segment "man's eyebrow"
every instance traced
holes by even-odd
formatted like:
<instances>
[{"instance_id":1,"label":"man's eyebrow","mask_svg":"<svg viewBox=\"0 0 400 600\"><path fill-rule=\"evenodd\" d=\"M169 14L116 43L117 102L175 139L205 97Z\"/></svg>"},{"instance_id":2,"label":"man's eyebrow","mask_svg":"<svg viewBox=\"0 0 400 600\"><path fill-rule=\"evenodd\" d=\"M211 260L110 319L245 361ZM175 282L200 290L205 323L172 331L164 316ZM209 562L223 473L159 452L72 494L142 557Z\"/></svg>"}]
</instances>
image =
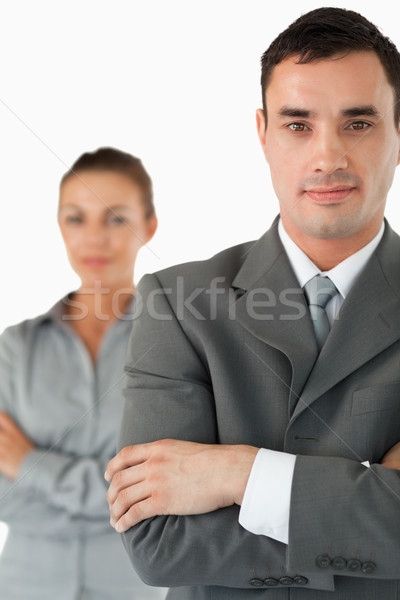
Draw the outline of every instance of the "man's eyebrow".
<instances>
[{"instance_id":1,"label":"man's eyebrow","mask_svg":"<svg viewBox=\"0 0 400 600\"><path fill-rule=\"evenodd\" d=\"M341 111L341 114L345 117L354 117L367 116L376 117L380 116L379 112L374 105L361 105L359 106L350 107Z\"/></svg>"},{"instance_id":2,"label":"man's eyebrow","mask_svg":"<svg viewBox=\"0 0 400 600\"><path fill-rule=\"evenodd\" d=\"M345 117L358 117L362 116L379 117L380 113L374 105L360 105L358 106L350 107L341 111L341 115ZM315 112L305 109L295 107L287 106L283 106L276 115L279 117L302 118L311 118L316 116Z\"/></svg>"},{"instance_id":3,"label":"man's eyebrow","mask_svg":"<svg viewBox=\"0 0 400 600\"><path fill-rule=\"evenodd\" d=\"M277 112L278 117L282 117L303 118L309 118L315 116L316 113L312 111L295 107L288 106L284 106Z\"/></svg>"}]
</instances>

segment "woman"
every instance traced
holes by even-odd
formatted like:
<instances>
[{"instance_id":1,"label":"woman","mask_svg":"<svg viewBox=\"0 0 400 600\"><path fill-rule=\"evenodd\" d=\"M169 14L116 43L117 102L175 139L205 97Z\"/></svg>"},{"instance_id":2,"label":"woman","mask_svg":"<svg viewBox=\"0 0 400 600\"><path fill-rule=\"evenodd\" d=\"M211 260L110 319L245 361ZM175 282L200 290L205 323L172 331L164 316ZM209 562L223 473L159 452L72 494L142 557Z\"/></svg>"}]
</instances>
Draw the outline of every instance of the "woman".
<instances>
[{"instance_id":1,"label":"woman","mask_svg":"<svg viewBox=\"0 0 400 600\"><path fill-rule=\"evenodd\" d=\"M0 562L0 595L3 600L98 600L102 599L139 600L164 598L165 591L148 587L141 583L129 562L121 541L109 525L109 513L105 495L104 472L108 461L114 454L122 407L123 370L126 348L133 318L133 279L135 262L139 249L151 239L158 225L153 206L151 181L139 159L113 148L101 148L95 152L82 155L61 180L58 221L71 265L82 281L80 288L57 303L48 313L9 328L0 337L0 519L8 523L10 531Z\"/></svg>"}]
</instances>

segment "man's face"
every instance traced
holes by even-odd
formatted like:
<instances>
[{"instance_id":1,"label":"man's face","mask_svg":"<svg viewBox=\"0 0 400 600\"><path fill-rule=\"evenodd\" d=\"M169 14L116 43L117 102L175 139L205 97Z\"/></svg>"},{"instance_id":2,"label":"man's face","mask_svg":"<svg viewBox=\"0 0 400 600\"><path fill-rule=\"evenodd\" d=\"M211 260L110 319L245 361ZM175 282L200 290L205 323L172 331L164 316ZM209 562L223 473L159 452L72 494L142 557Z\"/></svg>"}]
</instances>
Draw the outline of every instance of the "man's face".
<instances>
[{"instance_id":1,"label":"man's face","mask_svg":"<svg viewBox=\"0 0 400 600\"><path fill-rule=\"evenodd\" d=\"M266 93L267 117L267 130L262 111L257 111L258 130L264 153L270 167L273 186L279 199L281 216L284 226L293 239L300 245L308 242L313 238L325 239L344 238L367 242L378 232L383 216L386 199L399 158L399 134L394 125L394 93L376 53L371 52L353 52L346 56L315 61L305 64L296 64L297 57L286 59L275 67Z\"/></svg>"}]
</instances>

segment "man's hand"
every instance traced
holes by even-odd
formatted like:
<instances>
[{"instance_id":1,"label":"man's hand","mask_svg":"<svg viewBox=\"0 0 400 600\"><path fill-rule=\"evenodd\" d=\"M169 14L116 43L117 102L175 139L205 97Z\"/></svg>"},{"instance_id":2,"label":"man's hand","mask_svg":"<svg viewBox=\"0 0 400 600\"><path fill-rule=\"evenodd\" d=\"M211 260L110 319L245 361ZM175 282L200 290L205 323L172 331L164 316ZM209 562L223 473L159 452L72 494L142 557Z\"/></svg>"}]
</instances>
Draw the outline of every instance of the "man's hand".
<instances>
[{"instance_id":1,"label":"man's hand","mask_svg":"<svg viewBox=\"0 0 400 600\"><path fill-rule=\"evenodd\" d=\"M106 480L111 482L107 495L111 513L111 524L119 532L123 532L145 519L159 515L189 515L206 513L235 504L241 504L249 475L258 449L250 446L210 445L172 440L163 440L152 443L125 447L109 462L105 476Z\"/></svg>"},{"instance_id":2,"label":"man's hand","mask_svg":"<svg viewBox=\"0 0 400 600\"><path fill-rule=\"evenodd\" d=\"M31 442L8 415L4 412L0 412L0 473L12 480L16 479L22 462L28 452L34 449L34 446Z\"/></svg>"},{"instance_id":3,"label":"man's hand","mask_svg":"<svg viewBox=\"0 0 400 600\"><path fill-rule=\"evenodd\" d=\"M382 465L388 468L395 469L400 469L400 441L390 449L384 456L381 462Z\"/></svg>"}]
</instances>

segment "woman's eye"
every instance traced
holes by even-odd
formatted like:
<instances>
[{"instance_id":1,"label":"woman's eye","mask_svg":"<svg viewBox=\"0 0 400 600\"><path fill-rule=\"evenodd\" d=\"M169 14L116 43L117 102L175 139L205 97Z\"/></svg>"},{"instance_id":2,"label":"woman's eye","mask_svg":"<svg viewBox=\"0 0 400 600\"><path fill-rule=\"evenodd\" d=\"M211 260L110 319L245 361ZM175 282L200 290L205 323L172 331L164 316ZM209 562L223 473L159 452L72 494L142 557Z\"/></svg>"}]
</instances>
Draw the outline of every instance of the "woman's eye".
<instances>
[{"instance_id":1,"label":"woman's eye","mask_svg":"<svg viewBox=\"0 0 400 600\"><path fill-rule=\"evenodd\" d=\"M75 215L71 215L66 218L66 222L70 224L79 224L83 222L83 221L82 217Z\"/></svg>"},{"instance_id":2,"label":"woman's eye","mask_svg":"<svg viewBox=\"0 0 400 600\"><path fill-rule=\"evenodd\" d=\"M119 225L124 224L127 222L125 217L118 215L111 215L109 219L110 223L113 224Z\"/></svg>"},{"instance_id":3,"label":"woman's eye","mask_svg":"<svg viewBox=\"0 0 400 600\"><path fill-rule=\"evenodd\" d=\"M296 123L296 122L288 125L289 129L296 132L301 132L305 131L309 129L305 124L301 123Z\"/></svg>"}]
</instances>

